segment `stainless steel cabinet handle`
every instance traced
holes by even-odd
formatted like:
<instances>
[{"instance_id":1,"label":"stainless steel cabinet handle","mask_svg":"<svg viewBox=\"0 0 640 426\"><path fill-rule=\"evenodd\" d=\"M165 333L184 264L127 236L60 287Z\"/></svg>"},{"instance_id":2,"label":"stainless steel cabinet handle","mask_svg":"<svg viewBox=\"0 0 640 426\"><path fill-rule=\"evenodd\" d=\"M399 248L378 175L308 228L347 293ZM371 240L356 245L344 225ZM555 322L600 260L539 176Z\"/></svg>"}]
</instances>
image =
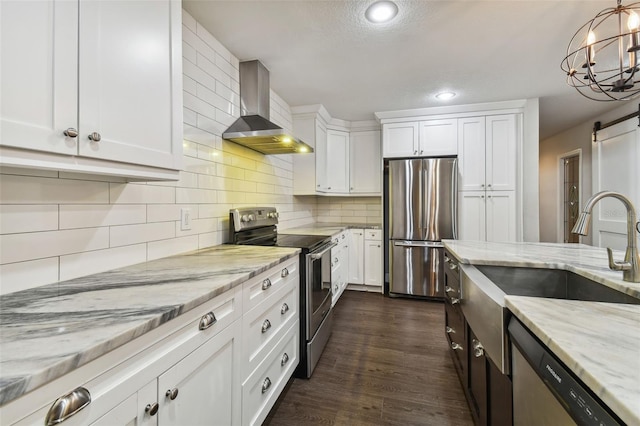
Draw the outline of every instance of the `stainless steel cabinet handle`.
<instances>
[{"instance_id":1,"label":"stainless steel cabinet handle","mask_svg":"<svg viewBox=\"0 0 640 426\"><path fill-rule=\"evenodd\" d=\"M289 360L289 357L287 353L284 353L281 359L281 366L283 366L287 364Z\"/></svg>"},{"instance_id":2,"label":"stainless steel cabinet handle","mask_svg":"<svg viewBox=\"0 0 640 426\"><path fill-rule=\"evenodd\" d=\"M60 423L79 412L91 402L91 396L89 391L83 387L78 387L72 391L58 398L49 409L45 418L45 426L51 426Z\"/></svg>"},{"instance_id":3,"label":"stainless steel cabinet handle","mask_svg":"<svg viewBox=\"0 0 640 426\"><path fill-rule=\"evenodd\" d=\"M145 412L151 416L154 416L158 411L159 406L158 403L154 402L153 404L148 404L145 408Z\"/></svg>"},{"instance_id":4,"label":"stainless steel cabinet handle","mask_svg":"<svg viewBox=\"0 0 640 426\"><path fill-rule=\"evenodd\" d=\"M98 142L101 140L101 136L98 132L94 132L88 135L89 140L93 141L94 142Z\"/></svg>"},{"instance_id":5,"label":"stainless steel cabinet handle","mask_svg":"<svg viewBox=\"0 0 640 426\"><path fill-rule=\"evenodd\" d=\"M270 279L266 278L268 279L263 280L262 286L262 290L266 290L272 286Z\"/></svg>"},{"instance_id":6,"label":"stainless steel cabinet handle","mask_svg":"<svg viewBox=\"0 0 640 426\"><path fill-rule=\"evenodd\" d=\"M474 350L474 356L478 358L483 356L484 354L484 348L480 341L476 340L478 339L473 339L472 342L472 346Z\"/></svg>"},{"instance_id":7,"label":"stainless steel cabinet handle","mask_svg":"<svg viewBox=\"0 0 640 426\"><path fill-rule=\"evenodd\" d=\"M346 237L346 236L344 233L342 236L342 239L345 239Z\"/></svg>"},{"instance_id":8,"label":"stainless steel cabinet handle","mask_svg":"<svg viewBox=\"0 0 640 426\"><path fill-rule=\"evenodd\" d=\"M199 330L204 330L210 327L215 324L217 320L213 311L211 311L203 316L200 321L199 324Z\"/></svg>"},{"instance_id":9,"label":"stainless steel cabinet handle","mask_svg":"<svg viewBox=\"0 0 640 426\"><path fill-rule=\"evenodd\" d=\"M453 327L447 326L446 327L446 333L451 334L451 333L455 333L455 329L451 328Z\"/></svg>"},{"instance_id":10,"label":"stainless steel cabinet handle","mask_svg":"<svg viewBox=\"0 0 640 426\"><path fill-rule=\"evenodd\" d=\"M337 263L338 263L338 258L336 258L338 257L334 258L334 262Z\"/></svg>"},{"instance_id":11,"label":"stainless steel cabinet handle","mask_svg":"<svg viewBox=\"0 0 640 426\"><path fill-rule=\"evenodd\" d=\"M455 342L452 342L451 344L451 348L454 350L463 350L463 347L459 344Z\"/></svg>"},{"instance_id":12,"label":"stainless steel cabinet handle","mask_svg":"<svg viewBox=\"0 0 640 426\"><path fill-rule=\"evenodd\" d=\"M458 269L458 265L454 263L450 262L449 263L448 265L451 270L455 270Z\"/></svg>"},{"instance_id":13,"label":"stainless steel cabinet handle","mask_svg":"<svg viewBox=\"0 0 640 426\"><path fill-rule=\"evenodd\" d=\"M289 272L287 268L284 268L281 273L281 277L283 278L288 276L289 274Z\"/></svg>"},{"instance_id":14,"label":"stainless steel cabinet handle","mask_svg":"<svg viewBox=\"0 0 640 426\"><path fill-rule=\"evenodd\" d=\"M414 150L414 155L417 155L417 150Z\"/></svg>"},{"instance_id":15,"label":"stainless steel cabinet handle","mask_svg":"<svg viewBox=\"0 0 640 426\"><path fill-rule=\"evenodd\" d=\"M271 327L271 324L269 320L267 319L265 319L262 325L261 330L262 333L266 333Z\"/></svg>"},{"instance_id":16,"label":"stainless steel cabinet handle","mask_svg":"<svg viewBox=\"0 0 640 426\"><path fill-rule=\"evenodd\" d=\"M451 304L453 305L458 304L460 303L460 299L456 298L451 298L450 301L451 299Z\"/></svg>"},{"instance_id":17,"label":"stainless steel cabinet handle","mask_svg":"<svg viewBox=\"0 0 640 426\"><path fill-rule=\"evenodd\" d=\"M287 303L283 303L282 307L281 308L281 315L283 315L287 312L288 312L290 308L289 307Z\"/></svg>"},{"instance_id":18,"label":"stainless steel cabinet handle","mask_svg":"<svg viewBox=\"0 0 640 426\"><path fill-rule=\"evenodd\" d=\"M264 381L263 380L262 391L263 394L268 391L268 390L271 386L271 381L269 377L266 377Z\"/></svg>"},{"instance_id":19,"label":"stainless steel cabinet handle","mask_svg":"<svg viewBox=\"0 0 640 426\"><path fill-rule=\"evenodd\" d=\"M171 400L175 400L177 397L179 392L177 387L173 389L170 389L166 391L165 395Z\"/></svg>"},{"instance_id":20,"label":"stainless steel cabinet handle","mask_svg":"<svg viewBox=\"0 0 640 426\"><path fill-rule=\"evenodd\" d=\"M455 289L449 286L445 286L445 292L448 293L455 293L456 291Z\"/></svg>"},{"instance_id":21,"label":"stainless steel cabinet handle","mask_svg":"<svg viewBox=\"0 0 640 426\"><path fill-rule=\"evenodd\" d=\"M68 128L62 133L66 136L71 138L75 138L78 136L78 132L77 129L73 128Z\"/></svg>"}]
</instances>

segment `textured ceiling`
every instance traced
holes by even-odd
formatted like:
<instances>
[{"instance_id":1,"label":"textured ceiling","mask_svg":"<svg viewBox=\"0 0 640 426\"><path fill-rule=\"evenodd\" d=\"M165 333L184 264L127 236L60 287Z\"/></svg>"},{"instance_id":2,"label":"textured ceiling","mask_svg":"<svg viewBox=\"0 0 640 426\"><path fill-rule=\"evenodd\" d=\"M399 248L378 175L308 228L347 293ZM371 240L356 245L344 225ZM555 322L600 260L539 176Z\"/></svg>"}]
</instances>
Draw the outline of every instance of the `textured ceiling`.
<instances>
[{"instance_id":1,"label":"textured ceiling","mask_svg":"<svg viewBox=\"0 0 640 426\"><path fill-rule=\"evenodd\" d=\"M351 121L374 119L373 112L540 97L540 134L543 139L582 122L596 118L602 112L621 105L617 103L603 103L587 100L565 84L565 77L560 69L560 62L565 55L568 42L578 28L603 8L615 6L615 1L522 1L445 0L439 1L396 1L399 7L398 16L388 24L372 24L364 19L364 11L373 1L260 0L256 1L183 0L184 7L192 15L240 60L260 59L270 71L271 88L292 106L322 103L333 117ZM445 89L454 91L459 95L445 103L432 96Z\"/></svg>"}]
</instances>

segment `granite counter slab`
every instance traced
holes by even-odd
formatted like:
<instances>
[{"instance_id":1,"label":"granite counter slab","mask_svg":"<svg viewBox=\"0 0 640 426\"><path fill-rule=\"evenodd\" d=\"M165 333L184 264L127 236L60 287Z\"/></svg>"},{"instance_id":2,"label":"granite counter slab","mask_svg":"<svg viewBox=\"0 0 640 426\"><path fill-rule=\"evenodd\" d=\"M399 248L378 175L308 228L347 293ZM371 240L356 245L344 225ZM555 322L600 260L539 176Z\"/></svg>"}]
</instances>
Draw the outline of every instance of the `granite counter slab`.
<instances>
[{"instance_id":1,"label":"granite counter slab","mask_svg":"<svg viewBox=\"0 0 640 426\"><path fill-rule=\"evenodd\" d=\"M622 272L609 270L606 249L580 244L532 243L500 243L473 241L449 240L443 240L444 245L460 263L476 265L490 265L524 267L567 270L640 299L640 283L630 283L622 280ZM614 251L614 258L620 260L624 258L624 252Z\"/></svg>"},{"instance_id":2,"label":"granite counter slab","mask_svg":"<svg viewBox=\"0 0 640 426\"><path fill-rule=\"evenodd\" d=\"M640 306L619 304L536 298L520 296L506 296L505 301L508 308L534 334L568 367L613 411L628 425L640 425Z\"/></svg>"},{"instance_id":3,"label":"granite counter slab","mask_svg":"<svg viewBox=\"0 0 640 426\"><path fill-rule=\"evenodd\" d=\"M315 224L304 225L292 228L277 231L281 234L310 235L333 236L345 230L352 229L381 229L381 225L363 224L346 224L324 223L313 223Z\"/></svg>"},{"instance_id":4,"label":"granite counter slab","mask_svg":"<svg viewBox=\"0 0 640 426\"><path fill-rule=\"evenodd\" d=\"M298 255L300 249L250 246L223 245L178 256L156 260L128 267L0 296L0 406L87 363L215 297L282 262Z\"/></svg>"}]
</instances>

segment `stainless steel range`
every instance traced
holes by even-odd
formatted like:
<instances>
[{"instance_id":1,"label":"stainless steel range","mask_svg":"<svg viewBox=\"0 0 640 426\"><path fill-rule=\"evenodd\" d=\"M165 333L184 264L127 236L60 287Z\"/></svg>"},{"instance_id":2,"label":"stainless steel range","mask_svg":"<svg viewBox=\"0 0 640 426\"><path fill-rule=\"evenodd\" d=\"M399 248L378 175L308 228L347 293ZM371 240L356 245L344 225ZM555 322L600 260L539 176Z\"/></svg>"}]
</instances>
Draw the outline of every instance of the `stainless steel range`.
<instances>
[{"instance_id":1,"label":"stainless steel range","mask_svg":"<svg viewBox=\"0 0 640 426\"><path fill-rule=\"evenodd\" d=\"M331 248L335 246L330 237L314 235L281 235L277 234L278 213L274 207L250 207L252 208L231 209L229 214L230 224L229 243L235 244L301 248L300 259L300 362L295 376L306 378L310 377L330 336L332 324L331 300L332 296L331 283Z\"/></svg>"}]
</instances>

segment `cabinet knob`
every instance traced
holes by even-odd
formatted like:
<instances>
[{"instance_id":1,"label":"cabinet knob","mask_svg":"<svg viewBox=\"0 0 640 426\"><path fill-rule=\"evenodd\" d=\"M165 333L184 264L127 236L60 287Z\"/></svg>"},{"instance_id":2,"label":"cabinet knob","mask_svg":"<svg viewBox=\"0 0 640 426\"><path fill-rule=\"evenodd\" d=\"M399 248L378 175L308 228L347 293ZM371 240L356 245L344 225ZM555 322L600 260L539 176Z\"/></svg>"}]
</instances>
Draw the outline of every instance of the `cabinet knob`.
<instances>
[{"instance_id":1,"label":"cabinet knob","mask_svg":"<svg viewBox=\"0 0 640 426\"><path fill-rule=\"evenodd\" d=\"M487 195L487 198L492 198L492 196L491 195Z\"/></svg>"},{"instance_id":2,"label":"cabinet knob","mask_svg":"<svg viewBox=\"0 0 640 426\"><path fill-rule=\"evenodd\" d=\"M487 187L490 188L493 186L491 184L487 184Z\"/></svg>"},{"instance_id":3,"label":"cabinet knob","mask_svg":"<svg viewBox=\"0 0 640 426\"><path fill-rule=\"evenodd\" d=\"M455 329L451 328L453 327L447 326L446 326L445 330L447 334L455 333Z\"/></svg>"},{"instance_id":4,"label":"cabinet knob","mask_svg":"<svg viewBox=\"0 0 640 426\"><path fill-rule=\"evenodd\" d=\"M173 389L170 389L166 391L165 395L171 400L175 400L177 397L179 392L177 387Z\"/></svg>"},{"instance_id":5,"label":"cabinet knob","mask_svg":"<svg viewBox=\"0 0 640 426\"><path fill-rule=\"evenodd\" d=\"M422 151L421 149L420 154L423 154L423 150Z\"/></svg>"},{"instance_id":6,"label":"cabinet knob","mask_svg":"<svg viewBox=\"0 0 640 426\"><path fill-rule=\"evenodd\" d=\"M66 136L71 138L75 138L78 136L78 132L77 129L73 128L68 128L62 133Z\"/></svg>"},{"instance_id":7,"label":"cabinet knob","mask_svg":"<svg viewBox=\"0 0 640 426\"><path fill-rule=\"evenodd\" d=\"M93 141L94 142L98 142L101 140L101 136L98 132L94 132L88 135L89 140Z\"/></svg>"},{"instance_id":8,"label":"cabinet knob","mask_svg":"<svg viewBox=\"0 0 640 426\"><path fill-rule=\"evenodd\" d=\"M333 188L329 187L326 189L330 189L329 190Z\"/></svg>"},{"instance_id":9,"label":"cabinet knob","mask_svg":"<svg viewBox=\"0 0 640 426\"><path fill-rule=\"evenodd\" d=\"M154 404L148 404L145 408L145 412L151 416L153 416L158 412L159 406L157 402L152 403Z\"/></svg>"},{"instance_id":10,"label":"cabinet knob","mask_svg":"<svg viewBox=\"0 0 640 426\"><path fill-rule=\"evenodd\" d=\"M350 190L353 190L355 188L351 187L350 186Z\"/></svg>"},{"instance_id":11,"label":"cabinet knob","mask_svg":"<svg viewBox=\"0 0 640 426\"><path fill-rule=\"evenodd\" d=\"M417 150L415 150L414 153L414 155L417 155Z\"/></svg>"},{"instance_id":12,"label":"cabinet knob","mask_svg":"<svg viewBox=\"0 0 640 426\"><path fill-rule=\"evenodd\" d=\"M268 279L263 280L262 286L262 290L266 290L272 286L270 279L266 278Z\"/></svg>"},{"instance_id":13,"label":"cabinet knob","mask_svg":"<svg viewBox=\"0 0 640 426\"><path fill-rule=\"evenodd\" d=\"M453 305L458 304L460 303L460 299L458 298L451 298L451 304Z\"/></svg>"},{"instance_id":14,"label":"cabinet knob","mask_svg":"<svg viewBox=\"0 0 640 426\"><path fill-rule=\"evenodd\" d=\"M271 386L272 383L269 377L266 377L264 381L263 380L262 391L263 394L266 393Z\"/></svg>"},{"instance_id":15,"label":"cabinet knob","mask_svg":"<svg viewBox=\"0 0 640 426\"><path fill-rule=\"evenodd\" d=\"M290 308L289 307L287 303L283 303L282 307L281 308L281 315L283 315L287 312L288 312Z\"/></svg>"},{"instance_id":16,"label":"cabinet knob","mask_svg":"<svg viewBox=\"0 0 640 426\"><path fill-rule=\"evenodd\" d=\"M382 245L377 245L378 248L382 247L380 246Z\"/></svg>"},{"instance_id":17,"label":"cabinet knob","mask_svg":"<svg viewBox=\"0 0 640 426\"><path fill-rule=\"evenodd\" d=\"M287 353L284 353L281 359L281 366L283 366L287 364L289 360L289 357Z\"/></svg>"},{"instance_id":18,"label":"cabinet knob","mask_svg":"<svg viewBox=\"0 0 640 426\"><path fill-rule=\"evenodd\" d=\"M271 327L271 324L269 320L267 319L265 319L262 325L261 330L262 333L266 333Z\"/></svg>"},{"instance_id":19,"label":"cabinet knob","mask_svg":"<svg viewBox=\"0 0 640 426\"><path fill-rule=\"evenodd\" d=\"M203 330L207 329L213 325L217 322L217 320L213 311L211 311L203 316L200 321L199 324L199 330Z\"/></svg>"},{"instance_id":20,"label":"cabinet knob","mask_svg":"<svg viewBox=\"0 0 640 426\"><path fill-rule=\"evenodd\" d=\"M448 293L452 293L457 291L453 288L449 286L445 286L445 292Z\"/></svg>"},{"instance_id":21,"label":"cabinet knob","mask_svg":"<svg viewBox=\"0 0 640 426\"><path fill-rule=\"evenodd\" d=\"M451 348L454 350L463 350L463 347L459 344L455 342L452 342L451 344Z\"/></svg>"},{"instance_id":22,"label":"cabinet knob","mask_svg":"<svg viewBox=\"0 0 640 426\"><path fill-rule=\"evenodd\" d=\"M484 354L484 348L480 341L474 338L472 341L472 346L474 350L474 356L478 358L483 356Z\"/></svg>"},{"instance_id":23,"label":"cabinet knob","mask_svg":"<svg viewBox=\"0 0 640 426\"><path fill-rule=\"evenodd\" d=\"M483 184L479 185L482 187L480 188L484 188L485 185Z\"/></svg>"},{"instance_id":24,"label":"cabinet knob","mask_svg":"<svg viewBox=\"0 0 640 426\"><path fill-rule=\"evenodd\" d=\"M281 277L283 278L288 276L289 274L289 272L287 268L284 268L281 273Z\"/></svg>"}]
</instances>

